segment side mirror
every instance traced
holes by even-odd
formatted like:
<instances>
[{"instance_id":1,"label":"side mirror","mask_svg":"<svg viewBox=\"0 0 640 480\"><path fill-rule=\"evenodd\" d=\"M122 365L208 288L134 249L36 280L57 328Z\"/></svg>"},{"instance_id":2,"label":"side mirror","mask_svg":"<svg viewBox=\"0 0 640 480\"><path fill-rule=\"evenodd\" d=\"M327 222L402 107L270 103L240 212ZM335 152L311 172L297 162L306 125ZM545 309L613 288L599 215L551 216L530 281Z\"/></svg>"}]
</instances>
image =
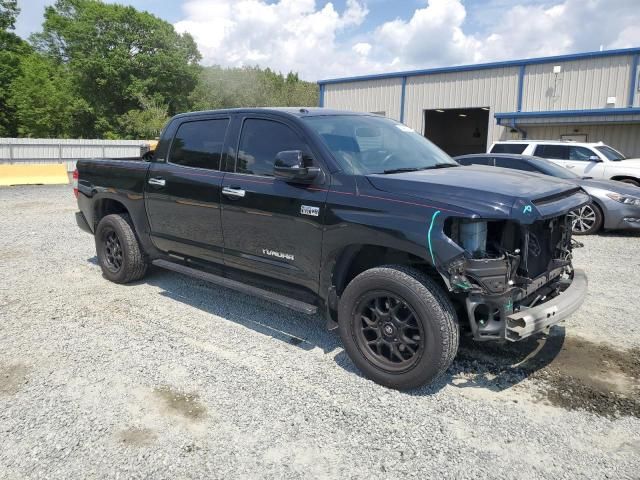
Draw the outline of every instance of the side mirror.
<instances>
[{"instance_id":1,"label":"side mirror","mask_svg":"<svg viewBox=\"0 0 640 480\"><path fill-rule=\"evenodd\" d=\"M589 157L589 161L596 162L601 162L601 159L596 155L592 155Z\"/></svg>"},{"instance_id":2,"label":"side mirror","mask_svg":"<svg viewBox=\"0 0 640 480\"><path fill-rule=\"evenodd\" d=\"M319 176L321 172L320 168L311 166L305 166L304 156L302 151L298 150L292 150L290 151L282 151L277 154L274 164L274 175L288 182L299 183L303 183L307 184L312 182L315 178Z\"/></svg>"}]
</instances>

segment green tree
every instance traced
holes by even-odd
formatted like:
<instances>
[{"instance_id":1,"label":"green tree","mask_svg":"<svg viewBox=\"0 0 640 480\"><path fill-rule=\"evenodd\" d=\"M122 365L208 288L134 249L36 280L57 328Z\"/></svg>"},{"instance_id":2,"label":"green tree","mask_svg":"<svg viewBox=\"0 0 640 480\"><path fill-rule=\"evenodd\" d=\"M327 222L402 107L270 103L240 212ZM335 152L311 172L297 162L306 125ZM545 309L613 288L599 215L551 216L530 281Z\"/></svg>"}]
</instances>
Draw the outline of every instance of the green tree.
<instances>
[{"instance_id":1,"label":"green tree","mask_svg":"<svg viewBox=\"0 0 640 480\"><path fill-rule=\"evenodd\" d=\"M89 105L75 94L73 81L65 66L37 53L33 53L23 59L21 63L21 72L12 83L10 104L14 113L14 121L20 136L35 137L50 137L63 138L71 136L87 137L90 132L77 127L85 124L91 118Z\"/></svg>"},{"instance_id":2,"label":"green tree","mask_svg":"<svg viewBox=\"0 0 640 480\"><path fill-rule=\"evenodd\" d=\"M260 106L314 106L318 104L318 89L317 84L300 80L297 73L289 73L286 77L269 69L260 69L259 67L225 68L218 66L202 68L198 84L191 95L192 108L199 110L221 108Z\"/></svg>"},{"instance_id":3,"label":"green tree","mask_svg":"<svg viewBox=\"0 0 640 480\"><path fill-rule=\"evenodd\" d=\"M32 40L38 50L59 63L68 66L77 94L87 102L92 119L89 123L95 136L112 136L124 133L121 117L140 108L139 99L143 97L168 106L168 113L172 114L187 109L189 95L197 83L200 55L190 34L178 34L170 24L146 12L141 12L129 6L103 3L97 0L57 0L53 6L46 8L42 33L33 36Z\"/></svg>"},{"instance_id":4,"label":"green tree","mask_svg":"<svg viewBox=\"0 0 640 480\"><path fill-rule=\"evenodd\" d=\"M13 30L15 26L15 21L20 11L17 5L17 0L0 0L0 30Z\"/></svg>"},{"instance_id":5,"label":"green tree","mask_svg":"<svg viewBox=\"0 0 640 480\"><path fill-rule=\"evenodd\" d=\"M119 121L124 134L129 138L137 139L141 138L146 139L153 139L159 136L162 129L168 120L168 106L156 101L141 96L140 101L143 110L133 109L121 116Z\"/></svg>"},{"instance_id":6,"label":"green tree","mask_svg":"<svg viewBox=\"0 0 640 480\"><path fill-rule=\"evenodd\" d=\"M11 85L15 78L19 75L21 60L31 52L30 46L11 31L14 27L16 18L19 13L16 0L0 0L0 136L17 136L17 128L14 117L15 113L10 101L11 95Z\"/></svg>"}]
</instances>

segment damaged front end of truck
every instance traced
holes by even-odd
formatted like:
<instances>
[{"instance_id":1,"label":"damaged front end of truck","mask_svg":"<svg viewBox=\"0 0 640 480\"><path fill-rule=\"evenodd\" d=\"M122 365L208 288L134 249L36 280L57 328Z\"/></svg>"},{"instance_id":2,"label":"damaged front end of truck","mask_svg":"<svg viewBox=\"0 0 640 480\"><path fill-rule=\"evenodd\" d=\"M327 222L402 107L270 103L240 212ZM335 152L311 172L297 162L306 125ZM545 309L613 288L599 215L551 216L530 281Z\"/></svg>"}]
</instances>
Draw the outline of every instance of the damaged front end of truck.
<instances>
[{"instance_id":1,"label":"damaged front end of truck","mask_svg":"<svg viewBox=\"0 0 640 480\"><path fill-rule=\"evenodd\" d=\"M518 341L554 325L575 311L583 303L587 290L587 279L583 271L572 268L572 250L579 244L573 240L569 212L587 203L589 199L579 188L531 201L520 200L512 207L509 219L447 217L441 221L442 233L450 247L457 248L459 253L436 265L444 280L468 317L470 330L476 340L499 340Z\"/></svg>"}]
</instances>

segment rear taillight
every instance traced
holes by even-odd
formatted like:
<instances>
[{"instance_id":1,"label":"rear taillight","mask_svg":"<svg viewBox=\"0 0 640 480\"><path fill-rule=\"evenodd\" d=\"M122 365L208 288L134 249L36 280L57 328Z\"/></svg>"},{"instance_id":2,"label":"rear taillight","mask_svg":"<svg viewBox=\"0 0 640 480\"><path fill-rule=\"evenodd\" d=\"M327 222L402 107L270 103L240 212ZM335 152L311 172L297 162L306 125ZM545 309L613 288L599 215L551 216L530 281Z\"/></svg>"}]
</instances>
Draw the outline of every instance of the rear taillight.
<instances>
[{"instance_id":1,"label":"rear taillight","mask_svg":"<svg viewBox=\"0 0 640 480\"><path fill-rule=\"evenodd\" d=\"M75 197L78 198L79 194L78 187L78 183L79 173L77 169L75 169L72 176L73 180L73 192Z\"/></svg>"}]
</instances>

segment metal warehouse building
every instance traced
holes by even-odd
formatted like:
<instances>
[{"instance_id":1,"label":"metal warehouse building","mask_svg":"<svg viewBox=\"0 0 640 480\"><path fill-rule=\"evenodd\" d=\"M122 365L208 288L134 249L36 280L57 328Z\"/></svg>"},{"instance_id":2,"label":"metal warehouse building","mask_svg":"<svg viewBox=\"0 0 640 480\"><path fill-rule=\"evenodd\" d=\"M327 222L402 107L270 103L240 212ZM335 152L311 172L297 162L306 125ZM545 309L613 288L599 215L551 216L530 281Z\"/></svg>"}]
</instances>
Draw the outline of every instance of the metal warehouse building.
<instances>
[{"instance_id":1,"label":"metal warehouse building","mask_svg":"<svg viewBox=\"0 0 640 480\"><path fill-rule=\"evenodd\" d=\"M452 155L484 152L493 141L525 138L534 139L566 139L580 141L602 141L633 157L640 157L640 47L569 55L373 75L320 81L320 106L341 109L377 113L401 121L424 135Z\"/></svg>"}]
</instances>

